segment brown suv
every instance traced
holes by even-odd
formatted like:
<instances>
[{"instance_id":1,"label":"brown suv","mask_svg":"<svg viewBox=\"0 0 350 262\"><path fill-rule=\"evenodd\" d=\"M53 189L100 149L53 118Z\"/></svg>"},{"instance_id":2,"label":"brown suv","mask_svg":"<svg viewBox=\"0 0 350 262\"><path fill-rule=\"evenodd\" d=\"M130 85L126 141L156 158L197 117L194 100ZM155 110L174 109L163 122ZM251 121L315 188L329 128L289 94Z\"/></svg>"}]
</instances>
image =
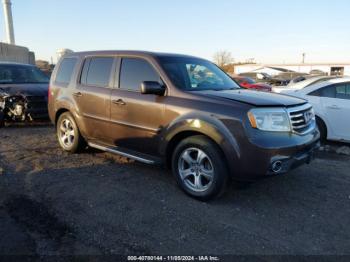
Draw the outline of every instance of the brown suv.
<instances>
[{"instance_id":1,"label":"brown suv","mask_svg":"<svg viewBox=\"0 0 350 262\"><path fill-rule=\"evenodd\" d=\"M163 164L171 168L180 186L187 194L202 200L206 200L218 195L224 190L229 178L240 180L252 180L262 177L285 173L298 165L311 162L313 151L318 144L319 136L312 107L304 100L281 95L242 89L228 76L211 62L191 56L130 51L99 51L91 52L71 53L63 57L54 70L50 84L49 99L49 115L56 127L58 140L64 150L74 153L87 145L91 147L118 154L149 164Z\"/></svg>"}]
</instances>

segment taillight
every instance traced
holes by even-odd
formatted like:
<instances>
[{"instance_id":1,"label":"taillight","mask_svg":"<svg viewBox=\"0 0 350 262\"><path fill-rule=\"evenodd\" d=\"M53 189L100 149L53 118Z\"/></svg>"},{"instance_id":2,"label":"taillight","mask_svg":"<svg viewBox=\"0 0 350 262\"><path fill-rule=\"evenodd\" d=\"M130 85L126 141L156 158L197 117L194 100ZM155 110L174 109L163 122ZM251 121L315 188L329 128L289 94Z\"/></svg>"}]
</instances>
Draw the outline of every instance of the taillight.
<instances>
[{"instance_id":1,"label":"taillight","mask_svg":"<svg viewBox=\"0 0 350 262\"><path fill-rule=\"evenodd\" d=\"M51 93L51 89L49 85L48 92L48 103L50 101L52 94Z\"/></svg>"}]
</instances>

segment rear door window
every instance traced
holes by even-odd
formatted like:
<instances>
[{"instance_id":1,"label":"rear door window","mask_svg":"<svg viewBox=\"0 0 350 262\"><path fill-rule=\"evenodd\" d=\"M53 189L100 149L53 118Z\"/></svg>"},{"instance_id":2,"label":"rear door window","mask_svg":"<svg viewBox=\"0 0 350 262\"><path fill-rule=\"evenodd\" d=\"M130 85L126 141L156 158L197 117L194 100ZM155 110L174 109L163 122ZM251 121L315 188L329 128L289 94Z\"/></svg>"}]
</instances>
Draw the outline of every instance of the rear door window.
<instances>
[{"instance_id":1,"label":"rear door window","mask_svg":"<svg viewBox=\"0 0 350 262\"><path fill-rule=\"evenodd\" d=\"M345 99L350 100L350 84L341 84L336 86L336 98L343 99Z\"/></svg>"},{"instance_id":2,"label":"rear door window","mask_svg":"<svg viewBox=\"0 0 350 262\"><path fill-rule=\"evenodd\" d=\"M109 85L112 70L114 58L112 57L92 57L94 58L89 58L85 60L81 76L81 84L90 86L103 87L108 87Z\"/></svg>"},{"instance_id":3,"label":"rear door window","mask_svg":"<svg viewBox=\"0 0 350 262\"><path fill-rule=\"evenodd\" d=\"M140 86L142 82L146 81L150 81L161 82L159 74L155 70L152 65L143 59L135 58L123 58L122 61L120 75L120 88L125 90L136 91L140 91Z\"/></svg>"},{"instance_id":4,"label":"rear door window","mask_svg":"<svg viewBox=\"0 0 350 262\"><path fill-rule=\"evenodd\" d=\"M332 86L327 86L314 91L308 94L311 96L317 96L322 97L335 98L336 96L336 86L334 85L330 85Z\"/></svg>"},{"instance_id":5,"label":"rear door window","mask_svg":"<svg viewBox=\"0 0 350 262\"><path fill-rule=\"evenodd\" d=\"M342 83L340 84L336 84L329 86L321 88L310 93L309 95L314 96L324 97L329 98L334 98L345 99L350 100L350 83Z\"/></svg>"},{"instance_id":6,"label":"rear door window","mask_svg":"<svg viewBox=\"0 0 350 262\"><path fill-rule=\"evenodd\" d=\"M60 64L56 76L56 80L54 81L60 84L64 84L68 85L69 84L73 74L73 72L77 62L77 58L64 58Z\"/></svg>"}]
</instances>

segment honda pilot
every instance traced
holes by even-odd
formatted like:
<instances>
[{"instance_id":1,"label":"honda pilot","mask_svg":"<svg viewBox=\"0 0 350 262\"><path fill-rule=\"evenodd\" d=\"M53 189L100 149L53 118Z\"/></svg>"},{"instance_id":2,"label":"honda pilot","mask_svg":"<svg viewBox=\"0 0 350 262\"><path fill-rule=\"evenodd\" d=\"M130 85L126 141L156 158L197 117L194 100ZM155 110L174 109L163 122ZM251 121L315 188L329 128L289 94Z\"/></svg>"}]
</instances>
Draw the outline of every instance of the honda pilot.
<instances>
[{"instance_id":1,"label":"honda pilot","mask_svg":"<svg viewBox=\"0 0 350 262\"><path fill-rule=\"evenodd\" d=\"M282 95L243 89L219 68L209 61L191 56L133 51L95 51L66 54L58 63L52 75L49 93L49 115L56 128L58 141L63 150L75 153L87 146L127 157L147 164L162 165L170 168L182 190L191 196L204 201L220 195L225 189L231 179L247 181L253 181L259 178L283 174L300 165L311 161L313 153L319 142L319 135L312 106L304 100Z\"/></svg>"}]
</instances>

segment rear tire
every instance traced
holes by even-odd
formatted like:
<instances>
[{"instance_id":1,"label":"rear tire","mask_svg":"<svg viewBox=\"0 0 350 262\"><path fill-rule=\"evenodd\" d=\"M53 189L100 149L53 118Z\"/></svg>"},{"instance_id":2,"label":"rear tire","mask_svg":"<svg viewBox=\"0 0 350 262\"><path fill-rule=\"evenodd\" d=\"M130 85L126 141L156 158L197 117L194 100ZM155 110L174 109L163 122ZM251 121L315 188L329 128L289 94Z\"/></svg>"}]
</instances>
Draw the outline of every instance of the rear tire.
<instances>
[{"instance_id":1,"label":"rear tire","mask_svg":"<svg viewBox=\"0 0 350 262\"><path fill-rule=\"evenodd\" d=\"M57 122L56 128L56 132L59 143L62 149L68 152L72 153L76 153L80 151L85 145L85 142L83 138L80 133L79 129L73 117L69 112L64 112L66 113L61 114Z\"/></svg>"},{"instance_id":2,"label":"rear tire","mask_svg":"<svg viewBox=\"0 0 350 262\"><path fill-rule=\"evenodd\" d=\"M327 128L325 124L322 119L321 119L318 117L316 117L316 120L317 126L320 132L320 138L322 142L325 142L327 139Z\"/></svg>"},{"instance_id":3,"label":"rear tire","mask_svg":"<svg viewBox=\"0 0 350 262\"><path fill-rule=\"evenodd\" d=\"M207 201L221 195L225 191L229 176L225 158L219 146L208 138L201 135L200 135L187 138L180 142L173 153L172 160L172 171L179 185L184 192L192 197L202 201Z\"/></svg>"}]
</instances>

